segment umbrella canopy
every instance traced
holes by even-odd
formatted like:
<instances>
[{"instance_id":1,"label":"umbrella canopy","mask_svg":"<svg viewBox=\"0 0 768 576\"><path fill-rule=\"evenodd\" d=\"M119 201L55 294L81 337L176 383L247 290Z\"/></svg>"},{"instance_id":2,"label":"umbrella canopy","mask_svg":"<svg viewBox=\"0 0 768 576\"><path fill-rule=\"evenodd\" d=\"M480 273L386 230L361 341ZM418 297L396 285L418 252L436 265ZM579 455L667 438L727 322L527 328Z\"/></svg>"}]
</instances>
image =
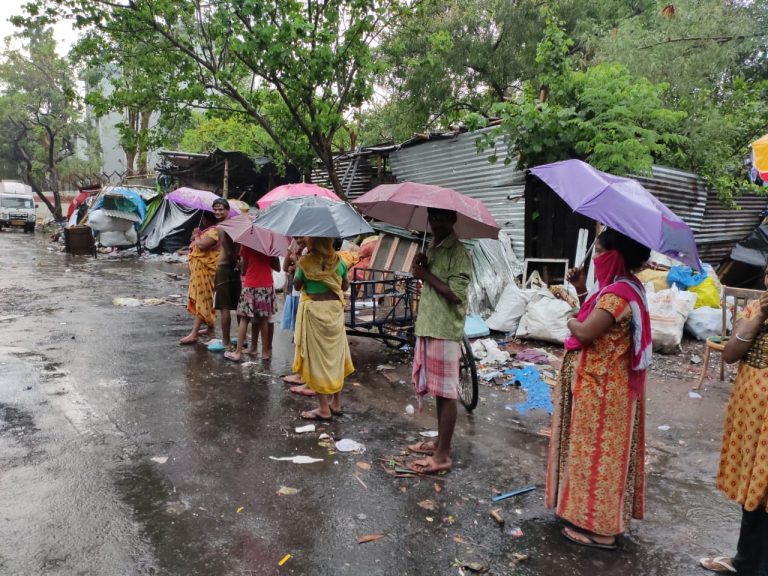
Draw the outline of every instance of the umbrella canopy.
<instances>
[{"instance_id":1,"label":"umbrella canopy","mask_svg":"<svg viewBox=\"0 0 768 576\"><path fill-rule=\"evenodd\" d=\"M499 226L483 203L453 190L433 185L410 182L396 184L381 184L352 202L363 214L384 222L409 230L425 232L429 230L427 214L427 208L437 208L457 211L457 220L454 230L459 238L498 238Z\"/></svg>"},{"instance_id":2,"label":"umbrella canopy","mask_svg":"<svg viewBox=\"0 0 768 576\"><path fill-rule=\"evenodd\" d=\"M576 212L600 222L653 249L697 269L701 268L693 233L687 224L635 180L616 176L600 171L579 160L567 160L532 168L529 172L538 177L556 193Z\"/></svg>"},{"instance_id":3,"label":"umbrella canopy","mask_svg":"<svg viewBox=\"0 0 768 576\"><path fill-rule=\"evenodd\" d=\"M256 251L269 256L279 256L285 253L290 244L290 239L285 236L275 233L270 230L260 227L255 226L251 218L246 214L242 214L228 219L218 225L218 229L223 231L231 237L233 241L253 249Z\"/></svg>"},{"instance_id":4,"label":"umbrella canopy","mask_svg":"<svg viewBox=\"0 0 768 576\"><path fill-rule=\"evenodd\" d=\"M258 207L262 210L266 209L276 202L289 197L316 196L337 201L342 201L334 192L330 190L311 183L298 183L294 184L288 184L279 186L270 191L257 201Z\"/></svg>"},{"instance_id":5,"label":"umbrella canopy","mask_svg":"<svg viewBox=\"0 0 768 576\"><path fill-rule=\"evenodd\" d=\"M754 169L758 174L763 182L768 182L768 134L751 143L752 153L752 164Z\"/></svg>"},{"instance_id":6,"label":"umbrella canopy","mask_svg":"<svg viewBox=\"0 0 768 576\"><path fill-rule=\"evenodd\" d=\"M312 196L285 198L265 211L255 220L254 224L286 236L304 236L342 238L354 236L364 233L370 233L374 231L358 212L349 204L324 198Z\"/></svg>"},{"instance_id":7,"label":"umbrella canopy","mask_svg":"<svg viewBox=\"0 0 768 576\"><path fill-rule=\"evenodd\" d=\"M171 201L184 207L201 210L209 212L213 212L213 202L220 197L212 192L185 187L180 187L165 196ZM230 206L229 216L236 216L241 212Z\"/></svg>"}]
</instances>

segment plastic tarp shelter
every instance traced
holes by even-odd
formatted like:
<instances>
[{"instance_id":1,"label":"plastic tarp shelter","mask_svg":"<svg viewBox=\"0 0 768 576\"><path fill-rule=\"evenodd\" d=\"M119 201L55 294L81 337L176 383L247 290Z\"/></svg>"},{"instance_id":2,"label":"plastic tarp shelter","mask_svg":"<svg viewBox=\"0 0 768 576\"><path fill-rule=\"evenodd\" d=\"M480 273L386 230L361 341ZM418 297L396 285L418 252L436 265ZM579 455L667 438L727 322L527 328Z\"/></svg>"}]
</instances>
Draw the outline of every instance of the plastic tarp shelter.
<instances>
[{"instance_id":1,"label":"plastic tarp shelter","mask_svg":"<svg viewBox=\"0 0 768 576\"><path fill-rule=\"evenodd\" d=\"M189 245L193 231L199 224L202 210L182 206L164 197L149 220L144 223L141 232L142 245L149 251L153 253L174 252Z\"/></svg>"},{"instance_id":2,"label":"plastic tarp shelter","mask_svg":"<svg viewBox=\"0 0 768 576\"><path fill-rule=\"evenodd\" d=\"M750 265L762 268L768 263L768 222L764 221L747 236L736 244L730 254L730 259Z\"/></svg>"}]
</instances>

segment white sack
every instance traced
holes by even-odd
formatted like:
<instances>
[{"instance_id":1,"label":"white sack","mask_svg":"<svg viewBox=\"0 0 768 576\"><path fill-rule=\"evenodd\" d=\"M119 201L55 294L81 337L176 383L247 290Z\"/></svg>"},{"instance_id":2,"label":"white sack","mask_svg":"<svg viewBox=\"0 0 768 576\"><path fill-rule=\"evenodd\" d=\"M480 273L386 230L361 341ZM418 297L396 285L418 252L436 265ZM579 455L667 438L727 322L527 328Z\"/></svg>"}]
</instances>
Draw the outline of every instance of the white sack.
<instances>
[{"instance_id":1,"label":"white sack","mask_svg":"<svg viewBox=\"0 0 768 576\"><path fill-rule=\"evenodd\" d=\"M652 284L646 284L647 297L648 301L654 350L664 353L676 353L679 349L685 323L693 309L697 299L697 294L687 291L680 291L675 285L670 289L654 292Z\"/></svg>"},{"instance_id":2,"label":"white sack","mask_svg":"<svg viewBox=\"0 0 768 576\"><path fill-rule=\"evenodd\" d=\"M521 289L513 282L508 285L502 293L493 313L486 321L487 326L492 330L515 333L518 327L520 320L525 313L528 302L535 291Z\"/></svg>"},{"instance_id":3,"label":"white sack","mask_svg":"<svg viewBox=\"0 0 768 576\"><path fill-rule=\"evenodd\" d=\"M114 247L131 246L136 244L138 240L137 233L135 229L132 226L130 229L124 232L120 231L105 231L99 233L99 243L105 247Z\"/></svg>"},{"instance_id":4,"label":"white sack","mask_svg":"<svg viewBox=\"0 0 768 576\"><path fill-rule=\"evenodd\" d=\"M113 218L105 214L101 209L91 211L88 217L87 225L97 232L125 232L134 227L134 222L120 218Z\"/></svg>"},{"instance_id":5,"label":"white sack","mask_svg":"<svg viewBox=\"0 0 768 576\"><path fill-rule=\"evenodd\" d=\"M705 340L710 337L719 336L722 334L722 309L709 307L702 307L692 310L685 324L685 329L698 340ZM726 310L726 328L730 331L731 323L731 314L730 310Z\"/></svg>"},{"instance_id":6,"label":"white sack","mask_svg":"<svg viewBox=\"0 0 768 576\"><path fill-rule=\"evenodd\" d=\"M539 290L532 297L520 322L516 332L517 338L538 340L561 344L569 334L566 323L572 311L571 305L557 298L547 290Z\"/></svg>"}]
</instances>

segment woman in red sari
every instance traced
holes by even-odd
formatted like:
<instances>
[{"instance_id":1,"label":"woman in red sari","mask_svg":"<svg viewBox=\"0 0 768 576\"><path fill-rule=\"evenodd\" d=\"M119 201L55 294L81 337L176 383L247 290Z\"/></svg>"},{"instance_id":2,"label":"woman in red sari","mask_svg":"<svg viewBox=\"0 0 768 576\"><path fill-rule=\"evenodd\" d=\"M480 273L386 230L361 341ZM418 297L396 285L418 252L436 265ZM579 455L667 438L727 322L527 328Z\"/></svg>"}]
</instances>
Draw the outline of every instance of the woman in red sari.
<instances>
[{"instance_id":1,"label":"woman in red sari","mask_svg":"<svg viewBox=\"0 0 768 576\"><path fill-rule=\"evenodd\" d=\"M616 537L624 532L631 517L642 519L644 500L644 381L651 354L650 321L642 285L633 274L650 256L650 249L613 230L606 230L597 239L593 263L597 283L591 294L587 294L583 269L573 269L568 277L577 289L582 305L579 313L567 322L571 335L565 342L566 352L555 393L555 403L547 469L546 505L570 525L563 528L565 538L582 545L608 549L616 549Z\"/></svg>"}]
</instances>

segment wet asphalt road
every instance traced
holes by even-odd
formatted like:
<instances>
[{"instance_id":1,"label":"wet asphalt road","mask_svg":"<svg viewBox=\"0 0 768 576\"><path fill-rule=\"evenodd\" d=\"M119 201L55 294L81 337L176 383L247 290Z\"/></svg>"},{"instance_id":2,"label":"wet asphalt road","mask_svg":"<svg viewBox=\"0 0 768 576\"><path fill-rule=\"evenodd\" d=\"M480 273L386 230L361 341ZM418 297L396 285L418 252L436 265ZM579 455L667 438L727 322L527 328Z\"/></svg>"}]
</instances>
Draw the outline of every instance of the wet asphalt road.
<instances>
[{"instance_id":1,"label":"wet asphalt road","mask_svg":"<svg viewBox=\"0 0 768 576\"><path fill-rule=\"evenodd\" d=\"M645 575L702 575L695 559L708 552L732 552L740 512L712 487L728 385L712 382L699 402L687 398L690 381L656 375L649 398L647 520L634 523L617 552L589 550L567 543L559 533L560 526L542 503L547 439L536 433L547 424L547 415L534 412L521 416L504 408L521 394L481 387L481 405L472 417L460 412L453 471L441 481L393 478L382 471L379 460L395 455L421 431L434 427L432 407L416 418L404 412L413 398L406 384L409 360L370 340L351 340L358 372L350 378L344 396L346 415L312 434L295 434L298 413L312 402L289 394L278 376L287 372L293 352L289 334L277 331L272 363L238 366L200 346L180 347L176 341L189 329L190 319L183 307L169 304L131 308L113 306L114 296L161 297L185 292L183 265L73 256L51 251L44 237L3 231L0 240L0 575L434 575L471 573L462 564L476 563L494 574ZM317 442L320 431L364 443L363 455L332 454ZM537 490L496 505L507 522L502 529L490 516L492 494L533 484ZM300 465L268 458L296 455L322 458L320 463ZM389 361L398 367L388 379L374 367ZM381 533L384 538L358 545L360 536ZM300 490L296 495L276 495L282 485ZM434 511L418 506L427 499L434 503ZM663 422L672 426L666 433L656 429Z\"/></svg>"}]
</instances>

